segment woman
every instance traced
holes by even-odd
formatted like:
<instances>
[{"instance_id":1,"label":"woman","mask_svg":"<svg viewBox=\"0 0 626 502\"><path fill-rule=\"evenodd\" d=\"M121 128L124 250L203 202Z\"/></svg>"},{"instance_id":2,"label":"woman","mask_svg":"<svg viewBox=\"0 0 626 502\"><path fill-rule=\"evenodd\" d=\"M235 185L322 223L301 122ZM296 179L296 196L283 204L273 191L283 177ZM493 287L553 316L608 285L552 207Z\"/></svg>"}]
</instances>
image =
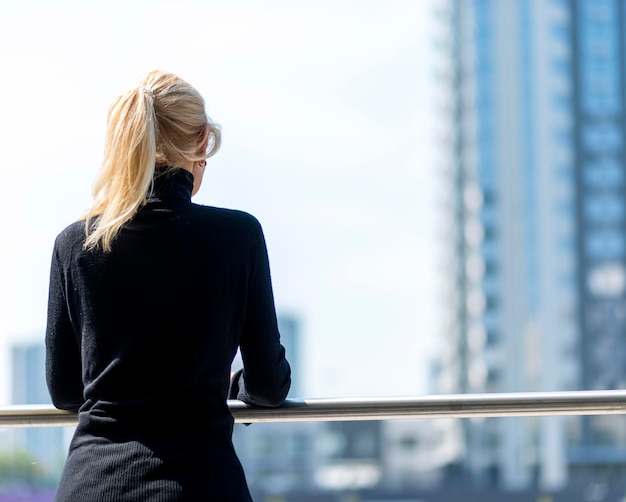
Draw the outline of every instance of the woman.
<instances>
[{"instance_id":1,"label":"woman","mask_svg":"<svg viewBox=\"0 0 626 502\"><path fill-rule=\"evenodd\" d=\"M78 424L56 496L56 501L251 501L242 469L231 443L233 420L226 403L227 397L262 406L277 406L283 402L290 386L290 369L279 339L263 230L255 218L243 212L196 205L189 200L200 188L207 158L217 151L220 141L220 129L207 118L203 99L195 89L175 75L156 71L147 74L140 84L115 100L110 109L103 166L94 186L94 203L83 219L67 227L56 239L52 260L46 338L46 376L53 403L57 408L79 412ZM230 366L239 345L245 369L234 376L229 388Z\"/></svg>"}]
</instances>

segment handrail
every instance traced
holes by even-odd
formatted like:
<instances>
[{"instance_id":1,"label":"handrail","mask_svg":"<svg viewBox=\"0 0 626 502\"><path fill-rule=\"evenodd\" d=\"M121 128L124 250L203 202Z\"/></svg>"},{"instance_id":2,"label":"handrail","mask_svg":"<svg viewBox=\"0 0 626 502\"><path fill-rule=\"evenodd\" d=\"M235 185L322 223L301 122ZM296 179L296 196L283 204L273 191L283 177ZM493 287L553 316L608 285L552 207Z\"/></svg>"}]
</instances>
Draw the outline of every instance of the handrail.
<instances>
[{"instance_id":1,"label":"handrail","mask_svg":"<svg viewBox=\"0 0 626 502\"><path fill-rule=\"evenodd\" d=\"M263 408L250 406L240 401L229 401L228 405L237 423L371 420L494 417L568 415L626 414L626 391L586 391L531 393L460 394L407 397L309 399L289 399L279 408ZM0 427L74 426L77 422L77 414L56 409L51 405L12 405L0 407ZM193 412L181 409L180 414Z\"/></svg>"}]
</instances>

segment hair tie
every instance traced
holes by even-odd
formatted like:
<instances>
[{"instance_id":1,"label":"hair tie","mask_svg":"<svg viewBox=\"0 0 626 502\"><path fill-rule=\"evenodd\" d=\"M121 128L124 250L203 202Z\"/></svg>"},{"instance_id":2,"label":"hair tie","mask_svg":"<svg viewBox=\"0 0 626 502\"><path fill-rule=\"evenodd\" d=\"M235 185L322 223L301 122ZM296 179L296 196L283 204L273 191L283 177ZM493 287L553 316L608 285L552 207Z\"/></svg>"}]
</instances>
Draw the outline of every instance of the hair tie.
<instances>
[{"instance_id":1,"label":"hair tie","mask_svg":"<svg viewBox=\"0 0 626 502\"><path fill-rule=\"evenodd\" d=\"M152 91L143 86L138 86L138 89L143 93L147 95L152 98L153 98L153 94Z\"/></svg>"}]
</instances>

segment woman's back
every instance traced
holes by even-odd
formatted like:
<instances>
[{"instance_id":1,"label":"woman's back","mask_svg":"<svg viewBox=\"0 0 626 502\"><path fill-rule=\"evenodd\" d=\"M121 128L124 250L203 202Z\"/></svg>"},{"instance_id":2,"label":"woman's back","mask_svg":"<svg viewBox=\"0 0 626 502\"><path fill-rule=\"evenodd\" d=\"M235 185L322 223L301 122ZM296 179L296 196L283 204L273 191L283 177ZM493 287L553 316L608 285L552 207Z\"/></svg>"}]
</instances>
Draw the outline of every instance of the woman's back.
<instances>
[{"instance_id":1,"label":"woman's back","mask_svg":"<svg viewBox=\"0 0 626 502\"><path fill-rule=\"evenodd\" d=\"M290 385L290 369L279 341L266 248L261 227L255 218L243 212L194 205L190 202L195 178L188 170L177 168L157 168L146 203L117 231L110 250L86 246L85 221L72 224L57 237L52 261L47 334L47 378L53 402L59 408L79 411L79 421L57 495L59 501L212 500L249 500L245 479L231 443L233 420L226 403L229 389L230 365L239 345L242 353L246 374L237 375L233 396L253 404L274 406L284 401Z\"/></svg>"}]
</instances>

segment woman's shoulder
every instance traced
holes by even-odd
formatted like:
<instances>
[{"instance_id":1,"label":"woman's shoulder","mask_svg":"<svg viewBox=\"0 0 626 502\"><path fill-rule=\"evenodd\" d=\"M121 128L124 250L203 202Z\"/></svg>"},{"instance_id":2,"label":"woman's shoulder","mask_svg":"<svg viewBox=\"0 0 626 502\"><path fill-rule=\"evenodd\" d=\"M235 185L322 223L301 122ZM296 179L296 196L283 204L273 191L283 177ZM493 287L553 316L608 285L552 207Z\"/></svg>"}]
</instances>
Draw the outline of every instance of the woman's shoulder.
<instances>
[{"instance_id":1,"label":"woman's shoulder","mask_svg":"<svg viewBox=\"0 0 626 502\"><path fill-rule=\"evenodd\" d=\"M244 232L248 232L257 235L262 232L262 228L258 219L250 213L240 210L210 206L198 205L194 205L198 212L206 219L222 223L232 230L238 230Z\"/></svg>"},{"instance_id":2,"label":"woman's shoulder","mask_svg":"<svg viewBox=\"0 0 626 502\"><path fill-rule=\"evenodd\" d=\"M71 247L78 245L82 246L84 242L86 234L85 229L85 220L80 220L70 224L61 231L57 236L55 240L55 246L57 249Z\"/></svg>"}]
</instances>

